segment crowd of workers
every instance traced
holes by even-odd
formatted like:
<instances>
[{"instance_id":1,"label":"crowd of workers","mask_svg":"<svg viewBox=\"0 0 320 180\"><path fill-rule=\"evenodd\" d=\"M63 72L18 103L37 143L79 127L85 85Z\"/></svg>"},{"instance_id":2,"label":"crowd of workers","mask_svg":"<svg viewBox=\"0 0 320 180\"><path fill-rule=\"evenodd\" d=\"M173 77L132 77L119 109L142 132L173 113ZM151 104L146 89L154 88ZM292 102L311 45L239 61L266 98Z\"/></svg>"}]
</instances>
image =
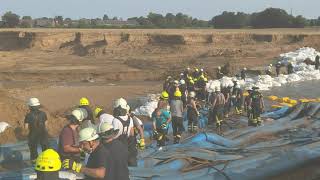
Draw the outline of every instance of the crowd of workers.
<instances>
[{"instance_id":1,"label":"crowd of workers","mask_svg":"<svg viewBox=\"0 0 320 180\"><path fill-rule=\"evenodd\" d=\"M46 113L40 110L41 106L39 99L35 98L30 98L28 103L30 111L25 118L25 127L29 129L28 142L30 153L30 157L35 167L37 174L37 179L44 180L58 179L60 169L69 170L79 173L83 173L87 179L100 179L125 180L129 178L128 166L137 166L137 156L138 152L137 148L144 149L145 146L142 121L131 112L130 108L125 99L121 98L117 99L113 105L113 114L107 114L101 107L96 107L94 111L90 108L88 98L81 98L79 107L75 109L66 117L69 122L62 130L59 136L58 146L57 151L49 147L48 138L48 133L46 125L47 119ZM37 148L40 143L43 152L38 157ZM138 135L139 141L136 140Z\"/></svg>"},{"instance_id":2,"label":"crowd of workers","mask_svg":"<svg viewBox=\"0 0 320 180\"><path fill-rule=\"evenodd\" d=\"M101 179L124 180L129 179L128 166L137 166L137 160L138 148L145 149L144 130L142 121L132 113L130 108L125 99L121 98L117 99L113 105L113 115L109 114L101 108L97 107L92 111L88 98L81 98L78 108L74 109L66 118L70 121L62 130L59 136L59 142L57 151L49 147L48 136L48 132L46 127L47 121L46 113L40 110L41 106L39 99L35 98L30 98L28 102L30 111L25 118L25 128L29 129L28 142L30 153L30 157L35 166L38 180L44 180L59 179L59 170L63 169L85 174L86 179ZM153 138L157 141L157 145L161 148L166 145L169 125L172 121L173 137L173 143L179 143L183 132L185 131L183 124L185 112L188 123L188 132L192 133L197 132L200 109L203 105L209 107L208 120L209 125L215 123L216 127L217 133L221 134L221 128L225 118L228 118L230 113L235 112L236 115L240 115L246 112L249 126L258 126L262 124L260 115L264 110L264 103L262 94L258 91L258 87L242 89L238 83L239 78L245 80L247 75L247 69L243 68L238 76L232 79L234 85L223 85L209 90L205 87L208 81L207 73L202 69L194 68L193 70L186 68L175 81L174 77L168 76L163 85L163 89L157 107L152 114L153 130ZM276 75L279 76L282 65L279 61L275 66ZM225 75L221 72L221 67L218 67L216 77L219 79ZM290 62L287 66L288 75L293 73L293 67ZM272 76L272 63L266 69L266 74ZM319 70L319 56L317 56L315 62L315 68ZM39 156L37 152L37 147L39 143L43 151ZM81 162L85 162L83 166Z\"/></svg>"}]
</instances>

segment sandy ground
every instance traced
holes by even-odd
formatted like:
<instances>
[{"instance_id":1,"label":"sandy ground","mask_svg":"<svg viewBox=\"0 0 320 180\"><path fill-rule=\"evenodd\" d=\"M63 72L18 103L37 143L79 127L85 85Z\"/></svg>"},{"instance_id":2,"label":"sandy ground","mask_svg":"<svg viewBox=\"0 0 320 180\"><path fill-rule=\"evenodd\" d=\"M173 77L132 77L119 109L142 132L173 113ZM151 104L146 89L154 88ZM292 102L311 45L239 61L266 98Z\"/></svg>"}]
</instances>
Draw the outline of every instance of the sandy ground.
<instances>
[{"instance_id":1,"label":"sandy ground","mask_svg":"<svg viewBox=\"0 0 320 180\"><path fill-rule=\"evenodd\" d=\"M316 29L289 29L241 30L89 30L67 29L0 29L0 92L1 96L0 103L0 121L8 122L11 126L7 131L1 134L0 143L16 142L17 140L25 138L20 132L27 109L26 100L30 97L38 97L44 106L44 110L48 113L50 125L49 129L51 137L56 137L65 123L64 114L78 103L79 98L84 96L89 98L93 108L97 105L105 107L107 111L111 111L111 103L115 98L124 97L133 100L137 97L152 93L159 93L161 89L161 80L168 75L178 75L186 66L204 68L211 78L215 78L215 68L228 62L231 63L231 74L237 73L241 68L246 67L250 69L260 69L265 65L275 61L280 53L291 51L303 46L311 46L315 48L320 48L320 31Z\"/></svg>"}]
</instances>

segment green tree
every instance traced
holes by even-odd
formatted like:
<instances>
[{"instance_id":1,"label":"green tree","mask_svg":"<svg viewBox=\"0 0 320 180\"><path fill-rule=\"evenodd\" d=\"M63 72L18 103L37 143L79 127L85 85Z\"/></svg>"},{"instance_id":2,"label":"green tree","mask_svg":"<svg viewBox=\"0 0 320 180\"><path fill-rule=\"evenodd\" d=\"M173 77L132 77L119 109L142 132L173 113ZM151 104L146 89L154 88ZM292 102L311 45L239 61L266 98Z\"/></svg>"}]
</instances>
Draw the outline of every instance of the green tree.
<instances>
[{"instance_id":1,"label":"green tree","mask_svg":"<svg viewBox=\"0 0 320 180\"><path fill-rule=\"evenodd\" d=\"M104 14L103 18L104 22L105 20L109 20L109 18L107 14Z\"/></svg>"},{"instance_id":2,"label":"green tree","mask_svg":"<svg viewBox=\"0 0 320 180\"><path fill-rule=\"evenodd\" d=\"M216 28L242 28L248 26L249 24L250 15L240 12L237 13L224 11L221 15L216 16L211 20L210 24L214 26Z\"/></svg>"},{"instance_id":3,"label":"green tree","mask_svg":"<svg viewBox=\"0 0 320 180\"><path fill-rule=\"evenodd\" d=\"M299 28L303 28L308 25L308 23L307 19L300 15L298 16L294 18L293 17L292 23L292 27Z\"/></svg>"},{"instance_id":4,"label":"green tree","mask_svg":"<svg viewBox=\"0 0 320 180\"><path fill-rule=\"evenodd\" d=\"M259 13L253 14L251 24L254 28L284 28L291 27L292 25L292 19L293 17L291 16L284 10L276 8L269 8Z\"/></svg>"},{"instance_id":5,"label":"green tree","mask_svg":"<svg viewBox=\"0 0 320 180\"><path fill-rule=\"evenodd\" d=\"M9 12L7 12L2 16L2 20L5 22L6 26L11 28L16 27L19 25L20 21L20 16L11 12L10 10Z\"/></svg>"},{"instance_id":6,"label":"green tree","mask_svg":"<svg viewBox=\"0 0 320 180\"><path fill-rule=\"evenodd\" d=\"M30 16L24 16L23 15L22 20L32 20L32 17Z\"/></svg>"}]
</instances>

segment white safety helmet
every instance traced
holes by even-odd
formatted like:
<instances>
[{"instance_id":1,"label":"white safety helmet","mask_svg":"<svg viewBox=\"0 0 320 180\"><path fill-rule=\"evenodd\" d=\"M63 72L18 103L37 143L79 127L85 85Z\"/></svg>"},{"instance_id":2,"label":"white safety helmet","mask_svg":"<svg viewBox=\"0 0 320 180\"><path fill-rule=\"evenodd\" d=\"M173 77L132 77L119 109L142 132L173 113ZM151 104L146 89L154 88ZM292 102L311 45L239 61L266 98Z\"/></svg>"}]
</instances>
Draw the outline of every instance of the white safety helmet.
<instances>
[{"instance_id":1,"label":"white safety helmet","mask_svg":"<svg viewBox=\"0 0 320 180\"><path fill-rule=\"evenodd\" d=\"M180 82L181 85L184 85L185 84L185 80L181 79Z\"/></svg>"},{"instance_id":2,"label":"white safety helmet","mask_svg":"<svg viewBox=\"0 0 320 180\"><path fill-rule=\"evenodd\" d=\"M204 70L205 69L201 68L200 71L203 72Z\"/></svg>"},{"instance_id":3,"label":"white safety helmet","mask_svg":"<svg viewBox=\"0 0 320 180\"><path fill-rule=\"evenodd\" d=\"M178 82L180 81L176 80L175 79L174 84L178 85L180 83Z\"/></svg>"},{"instance_id":4,"label":"white safety helmet","mask_svg":"<svg viewBox=\"0 0 320 180\"><path fill-rule=\"evenodd\" d=\"M71 114L80 122L84 120L83 119L87 118L85 116L85 114L82 108L78 108L74 110L73 110Z\"/></svg>"},{"instance_id":5,"label":"white safety helmet","mask_svg":"<svg viewBox=\"0 0 320 180\"><path fill-rule=\"evenodd\" d=\"M218 66L219 71L221 68L221 66Z\"/></svg>"},{"instance_id":6,"label":"white safety helmet","mask_svg":"<svg viewBox=\"0 0 320 180\"><path fill-rule=\"evenodd\" d=\"M115 108L119 107L119 106L123 109L125 109L129 111L130 109L129 105L128 105L126 100L124 98L120 98L116 100L115 99L113 106Z\"/></svg>"},{"instance_id":7,"label":"white safety helmet","mask_svg":"<svg viewBox=\"0 0 320 180\"><path fill-rule=\"evenodd\" d=\"M279 61L276 63L281 64L281 62Z\"/></svg>"},{"instance_id":8,"label":"white safety helmet","mask_svg":"<svg viewBox=\"0 0 320 180\"><path fill-rule=\"evenodd\" d=\"M221 89L218 85L215 89L216 92L220 92L221 90Z\"/></svg>"},{"instance_id":9,"label":"white safety helmet","mask_svg":"<svg viewBox=\"0 0 320 180\"><path fill-rule=\"evenodd\" d=\"M188 72L190 69L190 67L187 67Z\"/></svg>"},{"instance_id":10,"label":"white safety helmet","mask_svg":"<svg viewBox=\"0 0 320 180\"><path fill-rule=\"evenodd\" d=\"M189 95L191 98L195 98L196 94L194 91L191 91L189 94Z\"/></svg>"},{"instance_id":11,"label":"white safety helmet","mask_svg":"<svg viewBox=\"0 0 320 180\"><path fill-rule=\"evenodd\" d=\"M119 131L119 129L117 129L115 130L112 124L111 124L107 122L103 122L105 123L101 123L98 128L98 134L101 136L99 137L108 138L116 136Z\"/></svg>"},{"instance_id":12,"label":"white safety helmet","mask_svg":"<svg viewBox=\"0 0 320 180\"><path fill-rule=\"evenodd\" d=\"M238 84L234 87L240 89L240 85Z\"/></svg>"},{"instance_id":13,"label":"white safety helmet","mask_svg":"<svg viewBox=\"0 0 320 180\"><path fill-rule=\"evenodd\" d=\"M272 67L274 65L270 64L269 66Z\"/></svg>"},{"instance_id":14,"label":"white safety helmet","mask_svg":"<svg viewBox=\"0 0 320 180\"><path fill-rule=\"evenodd\" d=\"M27 105L31 107L40 106L40 102L38 98L30 98L27 104L29 104Z\"/></svg>"},{"instance_id":15,"label":"white safety helmet","mask_svg":"<svg viewBox=\"0 0 320 180\"><path fill-rule=\"evenodd\" d=\"M184 73L180 73L180 76L184 76Z\"/></svg>"},{"instance_id":16,"label":"white safety helmet","mask_svg":"<svg viewBox=\"0 0 320 180\"><path fill-rule=\"evenodd\" d=\"M234 77L232 79L233 82L237 81L237 79L238 78Z\"/></svg>"},{"instance_id":17,"label":"white safety helmet","mask_svg":"<svg viewBox=\"0 0 320 180\"><path fill-rule=\"evenodd\" d=\"M247 70L246 66L245 68L244 66L243 70Z\"/></svg>"},{"instance_id":18,"label":"white safety helmet","mask_svg":"<svg viewBox=\"0 0 320 180\"><path fill-rule=\"evenodd\" d=\"M81 130L80 129L79 136L79 142L87 141L91 141L95 140L99 138L99 136L94 128L90 127L86 128L85 128Z\"/></svg>"}]
</instances>

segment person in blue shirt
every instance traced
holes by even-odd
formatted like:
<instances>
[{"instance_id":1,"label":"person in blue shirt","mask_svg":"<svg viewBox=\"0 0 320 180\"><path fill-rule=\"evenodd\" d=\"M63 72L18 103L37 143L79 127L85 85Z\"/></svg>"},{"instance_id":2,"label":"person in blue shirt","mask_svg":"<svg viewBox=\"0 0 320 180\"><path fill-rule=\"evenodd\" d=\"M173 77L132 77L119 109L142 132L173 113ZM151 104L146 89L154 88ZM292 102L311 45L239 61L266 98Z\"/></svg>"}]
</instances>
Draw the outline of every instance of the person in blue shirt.
<instances>
[{"instance_id":1,"label":"person in blue shirt","mask_svg":"<svg viewBox=\"0 0 320 180\"><path fill-rule=\"evenodd\" d=\"M154 134L156 136L157 144L159 147L165 146L166 138L167 138L166 136L168 132L168 126L171 121L171 114L168 110L163 108L164 109L157 109L152 113L152 117Z\"/></svg>"}]
</instances>

